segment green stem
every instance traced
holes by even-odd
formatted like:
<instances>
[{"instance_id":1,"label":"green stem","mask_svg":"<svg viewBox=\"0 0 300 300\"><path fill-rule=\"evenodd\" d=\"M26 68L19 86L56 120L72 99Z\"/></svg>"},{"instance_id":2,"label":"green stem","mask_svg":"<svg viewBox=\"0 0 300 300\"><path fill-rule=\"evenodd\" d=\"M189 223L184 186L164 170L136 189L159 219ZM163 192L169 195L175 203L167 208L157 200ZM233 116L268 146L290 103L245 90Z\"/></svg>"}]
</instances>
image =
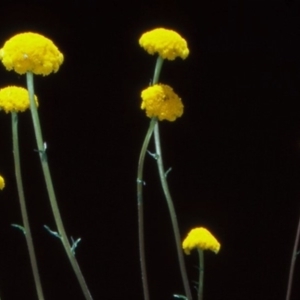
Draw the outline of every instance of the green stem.
<instances>
[{"instance_id":1,"label":"green stem","mask_svg":"<svg viewBox=\"0 0 300 300\"><path fill-rule=\"evenodd\" d=\"M191 291L189 285L185 264L183 253L181 246L181 241L176 213L171 196L166 178L166 174L164 169L163 162L161 147L159 131L159 125L157 122L154 130L155 148L156 146L157 163L159 172L159 176L165 196L167 203L170 215L174 233L179 263L182 279L186 295L189 300L193 299L192 298Z\"/></svg>"},{"instance_id":2,"label":"green stem","mask_svg":"<svg viewBox=\"0 0 300 300\"><path fill-rule=\"evenodd\" d=\"M157 118L152 118L146 135L144 140L140 154L138 165L137 186L137 195L138 211L139 245L140 263L141 267L142 279L144 298L144 300L150 300L149 292L147 276L146 267L145 251L144 232L144 225L143 202L143 184L144 186L143 177L143 171L146 152L149 144L150 139L153 133L154 127L157 121Z\"/></svg>"},{"instance_id":3,"label":"green stem","mask_svg":"<svg viewBox=\"0 0 300 300\"><path fill-rule=\"evenodd\" d=\"M12 125L13 147L13 152L15 168L15 173L19 198L20 208L21 208L21 212L25 234L26 241L29 253L30 261L33 273L37 294L39 300L44 300L44 297L40 278L38 268L33 242L30 228L28 216L25 199L23 185L22 180L20 158L19 150L18 129L18 117L17 113L13 112L11 113L12 121Z\"/></svg>"},{"instance_id":4,"label":"green stem","mask_svg":"<svg viewBox=\"0 0 300 300\"><path fill-rule=\"evenodd\" d=\"M62 220L57 202L49 167L46 152L45 146L43 141L40 123L37 109L36 104L34 98L34 92L33 75L31 72L27 72L26 76L27 80L27 86L29 94L30 102L30 106L34 128L37 144L39 154L42 168L45 180L50 202L59 235L60 235L62 243L64 247L75 274L77 278L81 288L86 300L91 300L92 298L82 273L75 257L75 256L71 250L71 247L67 236L65 230Z\"/></svg>"},{"instance_id":5,"label":"green stem","mask_svg":"<svg viewBox=\"0 0 300 300\"><path fill-rule=\"evenodd\" d=\"M160 74L164 59L160 56L157 57L157 58L154 74L153 81L153 85L158 83Z\"/></svg>"},{"instance_id":6,"label":"green stem","mask_svg":"<svg viewBox=\"0 0 300 300\"><path fill-rule=\"evenodd\" d=\"M300 232L300 216L299 218L298 225L295 240L292 255L291 261L289 274L287 291L286 296L286 300L290 300L290 298L292 286L294 272L295 264L297 256L297 250L299 242Z\"/></svg>"},{"instance_id":7,"label":"green stem","mask_svg":"<svg viewBox=\"0 0 300 300\"><path fill-rule=\"evenodd\" d=\"M143 288L144 300L148 300L150 299L148 283L146 267L145 249L144 228L144 222L143 199L143 187L144 183L143 178L143 172L145 157L149 142L153 133L154 127L157 122L157 118L152 118L146 135L143 143L139 158L138 166L137 183L137 194L138 216L138 224L139 246L139 250L141 271L142 281ZM164 60L159 56L158 56L155 67L154 75L152 84L156 84L158 81L162 66Z\"/></svg>"},{"instance_id":8,"label":"green stem","mask_svg":"<svg viewBox=\"0 0 300 300\"><path fill-rule=\"evenodd\" d=\"M203 295L204 277L204 254L203 250L198 248L199 260L199 275L198 292L198 300L203 300Z\"/></svg>"}]
</instances>

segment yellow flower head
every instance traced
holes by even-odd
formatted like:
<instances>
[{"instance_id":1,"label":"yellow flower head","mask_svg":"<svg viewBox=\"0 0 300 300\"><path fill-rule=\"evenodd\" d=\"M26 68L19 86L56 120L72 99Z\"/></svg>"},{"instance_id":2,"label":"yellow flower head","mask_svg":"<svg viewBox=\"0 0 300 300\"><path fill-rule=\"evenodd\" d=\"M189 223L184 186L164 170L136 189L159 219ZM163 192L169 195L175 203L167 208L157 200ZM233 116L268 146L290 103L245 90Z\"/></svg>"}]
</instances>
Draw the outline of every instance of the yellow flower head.
<instances>
[{"instance_id":1,"label":"yellow flower head","mask_svg":"<svg viewBox=\"0 0 300 300\"><path fill-rule=\"evenodd\" d=\"M177 32L170 30L162 28L158 28L145 33L144 33L139 40L140 46L144 48L149 54L154 55L152 54L157 53L164 59L173 60L178 56L184 59L189 55L189 51L186 40L181 37Z\"/></svg>"},{"instance_id":2,"label":"yellow flower head","mask_svg":"<svg viewBox=\"0 0 300 300\"><path fill-rule=\"evenodd\" d=\"M161 84L157 84L147 88L142 91L141 96L142 100L141 109L146 109L146 115L151 118L156 116L160 121L163 120L174 121L183 114L183 109L184 107L180 99L170 86Z\"/></svg>"},{"instance_id":3,"label":"yellow flower head","mask_svg":"<svg viewBox=\"0 0 300 300\"><path fill-rule=\"evenodd\" d=\"M15 35L5 43L2 49L0 49L0 59L8 71L9 70L13 70L19 74L23 74L27 72L31 72L35 74L49 75L52 72L57 72L63 61L63 55L54 44L51 40L37 33L28 32Z\"/></svg>"},{"instance_id":4,"label":"yellow flower head","mask_svg":"<svg viewBox=\"0 0 300 300\"><path fill-rule=\"evenodd\" d=\"M0 190L3 190L4 186L5 188L5 183L4 179L0 174Z\"/></svg>"},{"instance_id":5,"label":"yellow flower head","mask_svg":"<svg viewBox=\"0 0 300 300\"><path fill-rule=\"evenodd\" d=\"M190 254L191 249L198 248L204 250L210 250L216 253L218 253L220 249L220 244L212 234L206 229L202 227L200 227L191 230L188 235L183 242L182 247L185 253Z\"/></svg>"},{"instance_id":6,"label":"yellow flower head","mask_svg":"<svg viewBox=\"0 0 300 300\"><path fill-rule=\"evenodd\" d=\"M27 90L21 87L11 86L1 89L0 90L0 110L4 109L3 110L7 113L12 112L22 112L29 108L30 106L29 95ZM37 97L35 95L35 99L37 106L38 104Z\"/></svg>"}]
</instances>

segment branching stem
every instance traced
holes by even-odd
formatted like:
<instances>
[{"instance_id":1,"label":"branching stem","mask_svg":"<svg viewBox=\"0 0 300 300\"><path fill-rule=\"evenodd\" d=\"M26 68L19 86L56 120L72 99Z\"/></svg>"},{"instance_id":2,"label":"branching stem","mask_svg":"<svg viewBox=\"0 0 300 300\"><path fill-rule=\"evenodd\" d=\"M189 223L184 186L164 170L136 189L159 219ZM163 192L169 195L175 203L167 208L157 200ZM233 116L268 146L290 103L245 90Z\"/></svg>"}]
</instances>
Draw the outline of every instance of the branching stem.
<instances>
[{"instance_id":1,"label":"branching stem","mask_svg":"<svg viewBox=\"0 0 300 300\"><path fill-rule=\"evenodd\" d=\"M144 226L143 196L143 187L144 183L143 178L143 172L145 157L150 140L153 133L154 127L157 122L157 118L152 118L150 122L148 130L143 143L139 158L138 166L137 183L137 194L138 216L138 225L139 245L139 249L141 272L142 282L143 288L144 300L148 300L150 299L148 283L147 275L146 262L145 249ZM156 84L158 82L163 62L163 59L159 56L158 56L155 67L153 80L153 84Z\"/></svg>"},{"instance_id":2,"label":"branching stem","mask_svg":"<svg viewBox=\"0 0 300 300\"><path fill-rule=\"evenodd\" d=\"M57 202L52 180L49 168L45 146L43 141L40 123L37 109L36 104L34 98L34 92L33 75L31 72L27 72L27 86L29 94L30 102L30 106L34 128L38 150L41 164L49 197L50 202L53 214L56 224L58 232L61 236L61 240L78 281L86 300L91 300L92 298L80 268L76 259L71 250L71 246L67 237Z\"/></svg>"},{"instance_id":3,"label":"branching stem","mask_svg":"<svg viewBox=\"0 0 300 300\"><path fill-rule=\"evenodd\" d=\"M190 288L187 275L183 253L181 245L181 240L178 223L176 214L174 206L168 185L167 180L165 175L166 173L164 169L163 162L161 147L159 131L159 125L157 122L154 129L154 135L156 152L157 156L157 162L159 173L160 180L162 185L162 187L167 203L170 215L174 233L177 252L180 269L182 279L186 295L188 300L192 300L192 297Z\"/></svg>"}]
</instances>

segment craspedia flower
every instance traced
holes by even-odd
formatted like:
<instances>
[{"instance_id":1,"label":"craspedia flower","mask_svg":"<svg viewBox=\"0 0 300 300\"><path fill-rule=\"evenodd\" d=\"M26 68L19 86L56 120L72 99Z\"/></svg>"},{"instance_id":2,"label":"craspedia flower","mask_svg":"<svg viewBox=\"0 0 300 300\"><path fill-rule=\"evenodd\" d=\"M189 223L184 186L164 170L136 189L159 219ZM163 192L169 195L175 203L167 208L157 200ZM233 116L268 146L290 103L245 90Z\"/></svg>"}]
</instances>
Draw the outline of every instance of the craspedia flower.
<instances>
[{"instance_id":1,"label":"craspedia flower","mask_svg":"<svg viewBox=\"0 0 300 300\"><path fill-rule=\"evenodd\" d=\"M5 183L4 179L0 174L0 190L3 190L4 186L5 188Z\"/></svg>"},{"instance_id":2,"label":"craspedia flower","mask_svg":"<svg viewBox=\"0 0 300 300\"><path fill-rule=\"evenodd\" d=\"M181 100L178 96L169 85L157 84L147 88L142 91L141 96L142 100L141 109L146 109L146 115L151 118L156 116L160 121L163 120L174 121L183 114L183 109L184 107Z\"/></svg>"},{"instance_id":3,"label":"craspedia flower","mask_svg":"<svg viewBox=\"0 0 300 300\"><path fill-rule=\"evenodd\" d=\"M63 55L54 44L51 40L37 33L28 32L15 35L5 43L2 49L0 49L0 58L7 70L13 70L19 74L23 74L27 72L31 72L38 75L48 75L52 72L57 72L63 61Z\"/></svg>"},{"instance_id":4,"label":"craspedia flower","mask_svg":"<svg viewBox=\"0 0 300 300\"><path fill-rule=\"evenodd\" d=\"M202 227L200 227L191 230L188 235L183 242L182 247L185 253L189 254L192 249L198 248L202 250L210 250L216 253L218 253L220 249L220 244L214 236L206 229Z\"/></svg>"},{"instance_id":5,"label":"craspedia flower","mask_svg":"<svg viewBox=\"0 0 300 300\"><path fill-rule=\"evenodd\" d=\"M140 46L144 48L148 53L152 55L157 53L164 59L173 60L177 57L184 59L189 55L189 51L186 40L184 39L175 31L162 28L158 28L145 33L144 33L139 40Z\"/></svg>"},{"instance_id":6,"label":"craspedia flower","mask_svg":"<svg viewBox=\"0 0 300 300\"><path fill-rule=\"evenodd\" d=\"M11 86L1 89L0 90L0 110L4 110L6 113L13 112L22 112L29 108L30 104L29 95L27 90L21 87ZM38 105L38 101L36 96L35 95L35 100L37 105Z\"/></svg>"}]
</instances>

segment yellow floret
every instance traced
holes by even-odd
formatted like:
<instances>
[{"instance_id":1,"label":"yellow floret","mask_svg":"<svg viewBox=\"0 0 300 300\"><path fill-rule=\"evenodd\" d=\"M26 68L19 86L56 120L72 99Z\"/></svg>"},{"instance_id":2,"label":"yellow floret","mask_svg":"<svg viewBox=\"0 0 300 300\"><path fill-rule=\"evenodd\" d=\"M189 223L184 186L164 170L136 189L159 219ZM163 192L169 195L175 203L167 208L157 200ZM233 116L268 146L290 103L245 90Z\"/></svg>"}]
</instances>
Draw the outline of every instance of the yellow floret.
<instances>
[{"instance_id":1,"label":"yellow floret","mask_svg":"<svg viewBox=\"0 0 300 300\"><path fill-rule=\"evenodd\" d=\"M3 190L4 186L5 188L5 183L4 179L0 174L0 190Z\"/></svg>"},{"instance_id":2,"label":"yellow floret","mask_svg":"<svg viewBox=\"0 0 300 300\"><path fill-rule=\"evenodd\" d=\"M189 254L192 249L198 248L202 250L210 250L216 253L218 253L220 249L220 244L214 236L206 229L202 227L200 227L191 230L188 235L183 242L182 247L185 253Z\"/></svg>"},{"instance_id":3,"label":"yellow floret","mask_svg":"<svg viewBox=\"0 0 300 300\"><path fill-rule=\"evenodd\" d=\"M164 59L173 60L178 56L184 59L189 55L189 51L186 40L181 37L177 32L170 30L162 28L158 28L145 33L144 33L139 40L140 46L144 48L148 53L152 55L157 53Z\"/></svg>"},{"instance_id":4,"label":"yellow floret","mask_svg":"<svg viewBox=\"0 0 300 300\"><path fill-rule=\"evenodd\" d=\"M13 70L19 74L23 74L29 72L40 75L48 75L52 72L57 72L63 61L63 55L54 44L51 40L37 33L28 32L15 35L5 43L2 49L0 49L0 58L7 70Z\"/></svg>"},{"instance_id":5,"label":"yellow floret","mask_svg":"<svg viewBox=\"0 0 300 300\"><path fill-rule=\"evenodd\" d=\"M142 91L141 96L142 100L141 109L146 109L146 115L151 118L156 116L160 121L163 120L174 121L183 114L183 109L184 107L181 100L178 96L169 85L157 84L152 86L151 86Z\"/></svg>"},{"instance_id":6,"label":"yellow floret","mask_svg":"<svg viewBox=\"0 0 300 300\"><path fill-rule=\"evenodd\" d=\"M4 109L3 110L7 113L12 112L22 112L29 108L30 106L29 95L27 90L21 87L11 86L1 89L0 90L0 110ZM35 95L35 99L37 106L38 104L37 97Z\"/></svg>"}]
</instances>

